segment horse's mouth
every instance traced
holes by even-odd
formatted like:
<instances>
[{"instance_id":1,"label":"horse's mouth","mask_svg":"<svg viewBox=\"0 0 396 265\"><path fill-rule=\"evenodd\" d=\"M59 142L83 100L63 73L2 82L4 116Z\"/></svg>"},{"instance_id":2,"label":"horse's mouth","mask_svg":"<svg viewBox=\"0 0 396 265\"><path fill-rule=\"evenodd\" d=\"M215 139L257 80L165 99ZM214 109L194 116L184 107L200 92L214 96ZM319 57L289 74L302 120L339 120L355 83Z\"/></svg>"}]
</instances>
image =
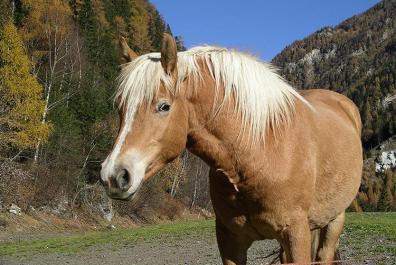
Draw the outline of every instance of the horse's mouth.
<instances>
[{"instance_id":1,"label":"horse's mouth","mask_svg":"<svg viewBox=\"0 0 396 265\"><path fill-rule=\"evenodd\" d=\"M109 197L114 200L125 201L130 201L135 197L138 190L137 191L130 194L128 194L125 196L118 194L119 193L108 194Z\"/></svg>"},{"instance_id":2,"label":"horse's mouth","mask_svg":"<svg viewBox=\"0 0 396 265\"><path fill-rule=\"evenodd\" d=\"M107 191L107 195L112 199L122 201L129 201L133 200L136 196L136 195L139 191L141 187L142 186L144 181L141 181L141 182L137 188L131 193L127 192L121 192L123 193L116 192L112 193Z\"/></svg>"}]
</instances>

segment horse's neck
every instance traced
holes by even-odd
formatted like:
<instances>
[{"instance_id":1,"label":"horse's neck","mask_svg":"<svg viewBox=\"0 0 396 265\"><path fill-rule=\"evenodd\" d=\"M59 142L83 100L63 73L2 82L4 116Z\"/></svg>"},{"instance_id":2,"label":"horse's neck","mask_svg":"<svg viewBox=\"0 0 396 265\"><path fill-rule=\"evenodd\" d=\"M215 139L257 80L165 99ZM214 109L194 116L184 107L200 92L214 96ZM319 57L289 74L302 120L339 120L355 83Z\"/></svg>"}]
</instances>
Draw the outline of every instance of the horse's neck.
<instances>
[{"instance_id":1,"label":"horse's neck","mask_svg":"<svg viewBox=\"0 0 396 265\"><path fill-rule=\"evenodd\" d=\"M249 153L248 139L244 137L241 138L242 124L239 114L234 111L234 104L233 100L227 100L222 107L223 90L220 87L216 97L214 88L214 84L209 77L206 82L203 82L206 86L198 88L200 93L194 93L194 99L190 101L190 129L188 137L187 148L193 153L199 156L213 168L217 170L221 170L229 179L231 183L237 183L240 181L239 168L241 161L241 157L245 157L245 154Z\"/></svg>"}]
</instances>

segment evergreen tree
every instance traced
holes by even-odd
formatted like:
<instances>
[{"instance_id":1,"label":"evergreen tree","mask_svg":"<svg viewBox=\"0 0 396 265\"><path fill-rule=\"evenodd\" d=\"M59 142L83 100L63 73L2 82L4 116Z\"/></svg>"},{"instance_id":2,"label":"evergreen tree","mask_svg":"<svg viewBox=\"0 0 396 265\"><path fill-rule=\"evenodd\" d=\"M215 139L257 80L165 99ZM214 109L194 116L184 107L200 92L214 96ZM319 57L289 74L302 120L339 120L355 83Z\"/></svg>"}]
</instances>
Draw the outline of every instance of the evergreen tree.
<instances>
[{"instance_id":1,"label":"evergreen tree","mask_svg":"<svg viewBox=\"0 0 396 265\"><path fill-rule=\"evenodd\" d=\"M370 105L368 101L367 100L363 108L362 122L363 121L364 123L364 129L362 135L362 137L364 141L368 141L372 136L374 132L373 125L374 120L372 116L371 106Z\"/></svg>"},{"instance_id":2,"label":"evergreen tree","mask_svg":"<svg viewBox=\"0 0 396 265\"><path fill-rule=\"evenodd\" d=\"M395 172L392 172L392 170L388 170L384 172L385 181L384 198L384 203L383 201L384 207L383 211L390 211L395 210L395 203L396 198L394 196L394 192L396 188L395 177L396 176Z\"/></svg>"},{"instance_id":3,"label":"evergreen tree","mask_svg":"<svg viewBox=\"0 0 396 265\"><path fill-rule=\"evenodd\" d=\"M149 24L150 20L148 12L146 6L146 2L143 0L135 0L131 10L132 14L129 20L129 24L130 30L129 34L131 41L131 47L135 52L139 54L143 54L152 51L151 41L149 34Z\"/></svg>"},{"instance_id":4,"label":"evergreen tree","mask_svg":"<svg viewBox=\"0 0 396 265\"><path fill-rule=\"evenodd\" d=\"M171 28L169 24L168 25L167 23L165 32L171 35L173 35L172 32Z\"/></svg>"},{"instance_id":5,"label":"evergreen tree","mask_svg":"<svg viewBox=\"0 0 396 265\"><path fill-rule=\"evenodd\" d=\"M184 45L184 41L182 37L183 36L176 36L175 39L177 47L177 50L180 51L185 51L186 49L186 47Z\"/></svg>"},{"instance_id":6,"label":"evergreen tree","mask_svg":"<svg viewBox=\"0 0 396 265\"><path fill-rule=\"evenodd\" d=\"M164 31L165 33L165 23L157 10L153 10L150 24L149 33L152 44L152 46L155 51L159 51L161 47L163 36Z\"/></svg>"}]
</instances>

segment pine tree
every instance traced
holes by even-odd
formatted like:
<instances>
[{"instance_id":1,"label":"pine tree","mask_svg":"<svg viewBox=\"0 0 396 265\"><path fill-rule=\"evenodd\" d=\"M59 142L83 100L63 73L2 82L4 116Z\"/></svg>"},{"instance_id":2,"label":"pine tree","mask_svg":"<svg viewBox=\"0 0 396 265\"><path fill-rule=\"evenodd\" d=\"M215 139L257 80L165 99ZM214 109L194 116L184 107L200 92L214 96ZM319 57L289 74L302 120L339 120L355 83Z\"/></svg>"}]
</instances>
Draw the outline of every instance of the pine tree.
<instances>
[{"instance_id":1,"label":"pine tree","mask_svg":"<svg viewBox=\"0 0 396 265\"><path fill-rule=\"evenodd\" d=\"M384 172L385 181L385 185L383 199L384 210L386 211L390 211L394 210L395 200L396 198L393 197L393 192L391 192L395 189L394 174L392 171L393 170L388 170Z\"/></svg>"},{"instance_id":2,"label":"pine tree","mask_svg":"<svg viewBox=\"0 0 396 265\"><path fill-rule=\"evenodd\" d=\"M42 98L43 89L31 73L32 65L27 56L23 47L21 38L18 33L16 28L12 22L8 22L1 31L0 35L0 92L2 100L0 110L1 114L0 119L0 145L3 149L12 147L21 150L30 149L34 148L39 141L45 142L48 138L51 128L50 124L42 124L41 118L44 108L44 102Z\"/></svg>"},{"instance_id":3,"label":"pine tree","mask_svg":"<svg viewBox=\"0 0 396 265\"><path fill-rule=\"evenodd\" d=\"M161 16L157 10L153 10L152 16L150 24L149 33L153 48L156 52L160 50L163 36L163 34L165 31L165 24Z\"/></svg>"},{"instance_id":4,"label":"pine tree","mask_svg":"<svg viewBox=\"0 0 396 265\"><path fill-rule=\"evenodd\" d=\"M132 15L129 21L130 30L131 46L132 50L133 50L139 54L143 54L152 51L151 41L149 37L149 15L146 6L146 2L143 0L135 0L132 9Z\"/></svg>"},{"instance_id":5,"label":"pine tree","mask_svg":"<svg viewBox=\"0 0 396 265\"><path fill-rule=\"evenodd\" d=\"M364 125L363 129L362 136L363 141L368 142L371 138L374 133L373 124L374 120L372 114L372 112L370 104L368 100L367 99L365 104L364 104L362 116L362 120Z\"/></svg>"},{"instance_id":6,"label":"pine tree","mask_svg":"<svg viewBox=\"0 0 396 265\"><path fill-rule=\"evenodd\" d=\"M173 35L171 28L169 24L168 25L167 23L165 32L171 35Z\"/></svg>"},{"instance_id":7,"label":"pine tree","mask_svg":"<svg viewBox=\"0 0 396 265\"><path fill-rule=\"evenodd\" d=\"M183 36L176 36L175 39L177 47L177 50L180 51L185 51L186 49L186 47L184 45L184 41L182 37Z\"/></svg>"},{"instance_id":8,"label":"pine tree","mask_svg":"<svg viewBox=\"0 0 396 265\"><path fill-rule=\"evenodd\" d=\"M126 37L128 35L127 32L127 26L123 17L119 16L115 16L114 20L115 22L117 33L118 36L122 36Z\"/></svg>"}]
</instances>

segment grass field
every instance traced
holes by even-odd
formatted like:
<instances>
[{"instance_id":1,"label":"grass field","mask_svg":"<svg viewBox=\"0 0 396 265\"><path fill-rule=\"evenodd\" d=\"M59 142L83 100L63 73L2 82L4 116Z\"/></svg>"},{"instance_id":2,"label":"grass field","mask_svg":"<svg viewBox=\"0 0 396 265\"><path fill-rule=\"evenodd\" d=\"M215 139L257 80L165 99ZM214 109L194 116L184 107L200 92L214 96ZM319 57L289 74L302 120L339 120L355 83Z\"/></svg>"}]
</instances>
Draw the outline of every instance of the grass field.
<instances>
[{"instance_id":1,"label":"grass field","mask_svg":"<svg viewBox=\"0 0 396 265\"><path fill-rule=\"evenodd\" d=\"M130 244L140 240L151 240L169 236L174 238L192 235L199 233L209 235L214 233L214 220L196 220L182 223L178 222L170 224L151 225L139 228L121 229L117 229L109 231L91 232L78 234L70 236L66 236L52 237L48 239L34 240L24 240L16 242L0 243L0 256L7 255L23 255L33 253L52 253L56 252L63 253L75 253L96 245L101 245L110 243L114 245L120 244L121 245Z\"/></svg>"},{"instance_id":2,"label":"grass field","mask_svg":"<svg viewBox=\"0 0 396 265\"><path fill-rule=\"evenodd\" d=\"M341 248L352 248L354 252L354 255L365 256L381 255L384 254L391 255L396 258L396 212L389 213L347 213L347 221L341 239Z\"/></svg>"},{"instance_id":3,"label":"grass field","mask_svg":"<svg viewBox=\"0 0 396 265\"><path fill-rule=\"evenodd\" d=\"M47 255L52 253L63 254L78 254L93 248L97 248L101 246L111 246L107 250L133 245L137 242L144 242L152 248L156 248L157 242L178 242L178 246L183 247L183 240L187 238L205 238L214 244L214 220L196 220L182 223L178 222L170 224L152 225L139 228L123 229L117 229L109 231L83 233L66 236L57 236L46 239L34 240L24 240L13 242L0 243L0 256L7 257L25 257L41 255ZM379 256L387 257L390 260L396 260L396 213L347 213L347 222L341 238L340 247L342 252L346 258L357 258ZM175 253L179 250L175 249Z\"/></svg>"}]
</instances>

